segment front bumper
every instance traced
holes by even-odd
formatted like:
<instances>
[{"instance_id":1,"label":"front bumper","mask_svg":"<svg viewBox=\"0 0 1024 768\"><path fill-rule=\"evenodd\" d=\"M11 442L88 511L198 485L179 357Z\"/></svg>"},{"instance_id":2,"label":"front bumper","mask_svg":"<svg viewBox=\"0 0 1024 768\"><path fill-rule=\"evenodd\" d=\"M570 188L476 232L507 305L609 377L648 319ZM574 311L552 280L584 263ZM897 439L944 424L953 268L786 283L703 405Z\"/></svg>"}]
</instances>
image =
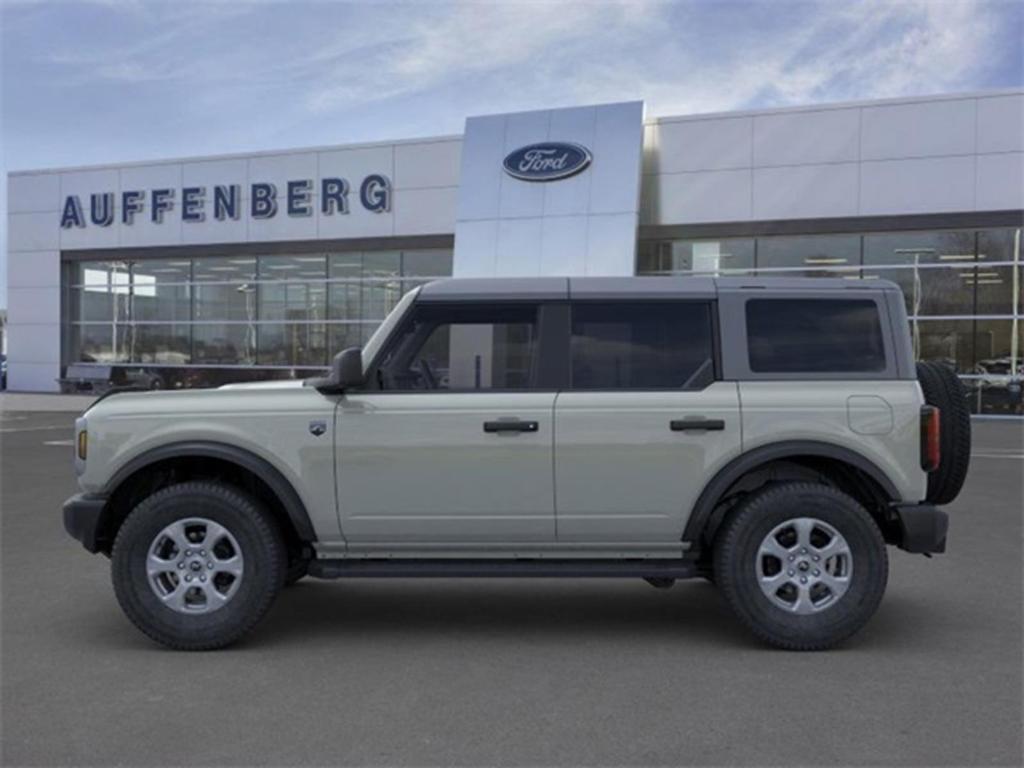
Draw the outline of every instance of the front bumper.
<instances>
[{"instance_id":1,"label":"front bumper","mask_svg":"<svg viewBox=\"0 0 1024 768\"><path fill-rule=\"evenodd\" d=\"M81 493L69 498L63 505L63 516L64 526L69 535L80 542L88 552L95 553L100 550L99 532L101 519L107 502L106 497L93 494Z\"/></svg>"},{"instance_id":2,"label":"front bumper","mask_svg":"<svg viewBox=\"0 0 1024 768\"><path fill-rule=\"evenodd\" d=\"M948 528L948 513L930 504L922 503L894 507L894 511L899 524L900 538L897 544L899 548L912 553L945 553Z\"/></svg>"}]
</instances>

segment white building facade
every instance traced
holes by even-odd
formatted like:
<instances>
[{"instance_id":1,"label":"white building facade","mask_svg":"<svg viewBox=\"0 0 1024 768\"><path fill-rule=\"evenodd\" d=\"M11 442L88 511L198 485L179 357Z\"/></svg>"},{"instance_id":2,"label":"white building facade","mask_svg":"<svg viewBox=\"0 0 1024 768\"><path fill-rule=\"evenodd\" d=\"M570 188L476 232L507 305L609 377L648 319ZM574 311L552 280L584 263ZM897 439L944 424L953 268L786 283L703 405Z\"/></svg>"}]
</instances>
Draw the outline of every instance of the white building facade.
<instances>
[{"instance_id":1,"label":"white building facade","mask_svg":"<svg viewBox=\"0 0 1024 768\"><path fill-rule=\"evenodd\" d=\"M91 369L98 379L158 387L209 386L232 381L313 375L342 347L362 344L405 290L433 278L453 276L744 274L893 279L905 292L917 356L953 364L970 387L976 413L1021 415L1022 291L1021 227L1024 222L1024 91L1014 90L732 113L652 118L635 102L467 118L464 135L394 142L11 173L8 180L8 388L20 391L72 390Z\"/></svg>"}]
</instances>

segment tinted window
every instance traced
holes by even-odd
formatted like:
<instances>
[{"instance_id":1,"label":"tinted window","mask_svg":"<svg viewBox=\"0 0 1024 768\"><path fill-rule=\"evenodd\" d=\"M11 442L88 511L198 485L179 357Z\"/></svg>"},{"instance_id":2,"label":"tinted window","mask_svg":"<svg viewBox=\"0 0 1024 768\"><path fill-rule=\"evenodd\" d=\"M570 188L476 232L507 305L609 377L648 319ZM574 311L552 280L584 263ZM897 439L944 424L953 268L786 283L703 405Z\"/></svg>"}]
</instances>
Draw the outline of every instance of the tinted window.
<instances>
[{"instance_id":1,"label":"tinted window","mask_svg":"<svg viewBox=\"0 0 1024 768\"><path fill-rule=\"evenodd\" d=\"M392 341L379 368L378 383L383 390L456 390L527 389L532 385L537 337L537 307L533 305L485 306L464 305L454 306L419 305L414 309L412 318Z\"/></svg>"},{"instance_id":2,"label":"tinted window","mask_svg":"<svg viewBox=\"0 0 1024 768\"><path fill-rule=\"evenodd\" d=\"M714 379L713 354L710 305L702 302L639 302L629 303L575 304L572 310L571 374L573 389L659 389L702 388Z\"/></svg>"},{"instance_id":3,"label":"tinted window","mask_svg":"<svg viewBox=\"0 0 1024 768\"><path fill-rule=\"evenodd\" d=\"M870 372L885 370L885 357L878 311L875 302L868 300L794 299L759 299L746 302L746 314L750 369L755 372L787 373L792 372Z\"/></svg>"}]
</instances>

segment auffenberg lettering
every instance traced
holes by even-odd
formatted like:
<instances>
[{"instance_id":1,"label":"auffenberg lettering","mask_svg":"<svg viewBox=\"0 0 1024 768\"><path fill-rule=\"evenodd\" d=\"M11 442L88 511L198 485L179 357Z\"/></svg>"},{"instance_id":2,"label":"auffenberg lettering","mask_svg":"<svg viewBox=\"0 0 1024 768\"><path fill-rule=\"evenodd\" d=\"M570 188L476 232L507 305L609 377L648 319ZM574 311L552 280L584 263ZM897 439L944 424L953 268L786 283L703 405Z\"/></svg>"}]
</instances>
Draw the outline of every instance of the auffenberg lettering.
<instances>
[{"instance_id":1,"label":"auffenberg lettering","mask_svg":"<svg viewBox=\"0 0 1024 768\"><path fill-rule=\"evenodd\" d=\"M208 187L202 186L125 190L119 194L121 225L132 226L140 217L160 226L172 216L187 224L208 221L208 208L215 222L238 220L243 214L243 190L240 184L219 184ZM353 188L345 177L330 176L319 179L288 180L279 192L278 185L268 182L253 182L248 187L248 214L255 219L270 219L282 213L291 217L311 217L318 208L321 216L346 215L350 213L349 195ZM110 191L91 193L83 206L83 196L72 194L65 197L61 210L60 225L62 229L111 226L115 221L117 193ZM358 204L365 210L375 214L391 211L393 191L389 178L381 174L367 174L355 188L358 192ZM570 157L536 157L533 162L540 163L533 170L561 170Z\"/></svg>"}]
</instances>

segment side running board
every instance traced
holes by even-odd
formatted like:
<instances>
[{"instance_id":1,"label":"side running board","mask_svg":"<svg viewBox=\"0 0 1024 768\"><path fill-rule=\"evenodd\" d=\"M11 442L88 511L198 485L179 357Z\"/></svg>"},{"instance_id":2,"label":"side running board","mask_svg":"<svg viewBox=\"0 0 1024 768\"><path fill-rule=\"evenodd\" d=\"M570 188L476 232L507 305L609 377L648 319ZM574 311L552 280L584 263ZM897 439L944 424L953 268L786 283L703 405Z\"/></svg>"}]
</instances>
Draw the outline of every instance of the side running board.
<instances>
[{"instance_id":1,"label":"side running board","mask_svg":"<svg viewBox=\"0 0 1024 768\"><path fill-rule=\"evenodd\" d=\"M487 577L509 578L528 577L552 577L647 578L684 579L700 576L697 563L677 558L673 559L636 559L632 560L578 559L553 560L545 559L314 559L309 566L309 576L328 579L344 578Z\"/></svg>"}]
</instances>

